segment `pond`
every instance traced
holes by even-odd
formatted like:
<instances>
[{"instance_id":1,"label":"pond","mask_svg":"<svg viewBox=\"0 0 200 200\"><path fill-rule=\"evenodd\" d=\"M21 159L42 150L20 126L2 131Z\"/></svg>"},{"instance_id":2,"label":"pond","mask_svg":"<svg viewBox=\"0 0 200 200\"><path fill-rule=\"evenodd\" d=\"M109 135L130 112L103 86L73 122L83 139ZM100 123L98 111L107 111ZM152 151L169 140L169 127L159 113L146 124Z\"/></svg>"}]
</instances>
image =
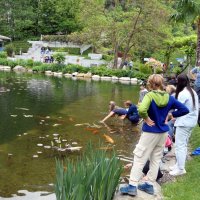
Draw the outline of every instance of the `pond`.
<instances>
[{"instance_id":1,"label":"pond","mask_svg":"<svg viewBox=\"0 0 200 200\"><path fill-rule=\"evenodd\" d=\"M53 185L55 181L55 157L59 153L51 148L52 142L61 141L61 146L69 145L82 147L82 152L90 140L96 147L100 143L104 146L109 145L105 139L104 134L110 136L114 141L113 145L118 155L123 158L132 157L132 151L138 139L140 127L135 127L128 124L124 126L120 122L115 119L109 119L106 126L98 122L107 114L109 101L114 100L119 105L123 106L123 102L129 99L137 104L139 90L138 86L107 82L100 82L89 80L80 80L52 77L48 77L44 75L32 74L0 73L0 156L0 199L4 197L11 197L14 195L24 195L17 192L20 190L35 191L53 191ZM77 151L75 152L66 152L65 156L71 159L77 158L81 153Z\"/></svg>"}]
</instances>

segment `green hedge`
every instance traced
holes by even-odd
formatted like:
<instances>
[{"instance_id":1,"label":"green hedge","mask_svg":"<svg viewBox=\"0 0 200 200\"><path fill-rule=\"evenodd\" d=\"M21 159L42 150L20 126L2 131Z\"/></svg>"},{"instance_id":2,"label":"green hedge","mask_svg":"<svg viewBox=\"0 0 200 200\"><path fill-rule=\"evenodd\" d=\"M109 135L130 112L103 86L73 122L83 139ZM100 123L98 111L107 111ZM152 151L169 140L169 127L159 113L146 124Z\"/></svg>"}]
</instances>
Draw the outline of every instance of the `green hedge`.
<instances>
[{"instance_id":1,"label":"green hedge","mask_svg":"<svg viewBox=\"0 0 200 200\"><path fill-rule=\"evenodd\" d=\"M31 68L32 70L40 72L44 72L49 70L55 72L72 73L76 72L83 73L91 72L93 74L101 76L109 76L126 77L142 79L146 79L149 75L148 73L144 73L140 71L138 71L134 69L133 70L115 69L107 68L106 66L90 67L85 67L78 65L74 64L70 64L66 65L57 63L49 63L35 62L32 60L24 60L20 59L15 61L9 60L0 57L0 65L15 67L17 65L19 65L27 68Z\"/></svg>"},{"instance_id":2,"label":"green hedge","mask_svg":"<svg viewBox=\"0 0 200 200\"><path fill-rule=\"evenodd\" d=\"M0 54L0 58L7 58L7 52L3 51L1 51Z\"/></svg>"},{"instance_id":3,"label":"green hedge","mask_svg":"<svg viewBox=\"0 0 200 200\"><path fill-rule=\"evenodd\" d=\"M10 55L10 58L13 54L18 55L20 54L20 49L21 51L21 53L25 53L27 52L29 47L31 47L31 43L30 45L27 41L14 41L6 45L5 46L5 50L7 53L9 57Z\"/></svg>"},{"instance_id":4,"label":"green hedge","mask_svg":"<svg viewBox=\"0 0 200 200\"><path fill-rule=\"evenodd\" d=\"M65 47L61 48L51 48L55 53L56 51L59 52L68 52L68 54L75 55L80 55L80 48L74 48Z\"/></svg>"}]
</instances>

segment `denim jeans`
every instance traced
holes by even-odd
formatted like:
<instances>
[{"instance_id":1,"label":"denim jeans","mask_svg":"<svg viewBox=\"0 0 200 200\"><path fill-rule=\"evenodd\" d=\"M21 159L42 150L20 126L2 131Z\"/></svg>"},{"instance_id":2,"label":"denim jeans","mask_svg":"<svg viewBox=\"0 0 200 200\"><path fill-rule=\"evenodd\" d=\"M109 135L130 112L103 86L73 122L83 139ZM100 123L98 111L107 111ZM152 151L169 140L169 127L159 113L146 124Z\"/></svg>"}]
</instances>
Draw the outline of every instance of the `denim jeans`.
<instances>
[{"instance_id":1,"label":"denim jeans","mask_svg":"<svg viewBox=\"0 0 200 200\"><path fill-rule=\"evenodd\" d=\"M178 126L177 128L176 126L175 143L175 151L177 163L178 168L181 170L185 169L185 165L187 154L187 147L192 131L193 128L191 127L184 127Z\"/></svg>"},{"instance_id":2,"label":"denim jeans","mask_svg":"<svg viewBox=\"0 0 200 200\"><path fill-rule=\"evenodd\" d=\"M169 133L170 138L172 138L174 134L174 121L170 120L171 121L168 121L169 130L168 135Z\"/></svg>"}]
</instances>

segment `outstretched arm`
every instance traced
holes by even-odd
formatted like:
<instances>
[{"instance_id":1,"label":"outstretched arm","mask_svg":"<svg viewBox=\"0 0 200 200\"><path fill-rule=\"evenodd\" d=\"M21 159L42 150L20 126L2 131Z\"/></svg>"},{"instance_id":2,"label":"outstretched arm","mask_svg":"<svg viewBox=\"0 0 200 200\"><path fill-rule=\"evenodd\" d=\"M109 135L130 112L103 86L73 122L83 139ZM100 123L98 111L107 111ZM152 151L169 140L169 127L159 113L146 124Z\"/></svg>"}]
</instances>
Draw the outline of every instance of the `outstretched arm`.
<instances>
[{"instance_id":1,"label":"outstretched arm","mask_svg":"<svg viewBox=\"0 0 200 200\"><path fill-rule=\"evenodd\" d=\"M103 123L104 123L104 122L115 114L112 110L104 119L99 122Z\"/></svg>"}]
</instances>

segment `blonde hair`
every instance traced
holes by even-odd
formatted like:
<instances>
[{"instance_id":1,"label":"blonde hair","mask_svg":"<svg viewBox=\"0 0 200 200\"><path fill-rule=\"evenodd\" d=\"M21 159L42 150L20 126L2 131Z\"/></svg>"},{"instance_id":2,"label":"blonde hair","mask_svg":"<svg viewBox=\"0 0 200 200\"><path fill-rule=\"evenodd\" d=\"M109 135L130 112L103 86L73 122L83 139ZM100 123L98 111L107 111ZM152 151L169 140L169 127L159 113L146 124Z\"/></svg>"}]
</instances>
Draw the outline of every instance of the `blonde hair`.
<instances>
[{"instance_id":1,"label":"blonde hair","mask_svg":"<svg viewBox=\"0 0 200 200\"><path fill-rule=\"evenodd\" d=\"M166 89L166 92L170 94L170 95L176 92L176 87L173 85L167 85L165 91Z\"/></svg>"},{"instance_id":2,"label":"blonde hair","mask_svg":"<svg viewBox=\"0 0 200 200\"><path fill-rule=\"evenodd\" d=\"M110 101L109 104L109 109L110 111L114 110L114 109L116 105L117 104L113 101Z\"/></svg>"},{"instance_id":3,"label":"blonde hair","mask_svg":"<svg viewBox=\"0 0 200 200\"><path fill-rule=\"evenodd\" d=\"M154 75L150 75L147 82L148 89L152 90L156 90L160 89L158 90L163 90L164 85L163 87L164 80L163 77L159 74L152 74Z\"/></svg>"}]
</instances>

